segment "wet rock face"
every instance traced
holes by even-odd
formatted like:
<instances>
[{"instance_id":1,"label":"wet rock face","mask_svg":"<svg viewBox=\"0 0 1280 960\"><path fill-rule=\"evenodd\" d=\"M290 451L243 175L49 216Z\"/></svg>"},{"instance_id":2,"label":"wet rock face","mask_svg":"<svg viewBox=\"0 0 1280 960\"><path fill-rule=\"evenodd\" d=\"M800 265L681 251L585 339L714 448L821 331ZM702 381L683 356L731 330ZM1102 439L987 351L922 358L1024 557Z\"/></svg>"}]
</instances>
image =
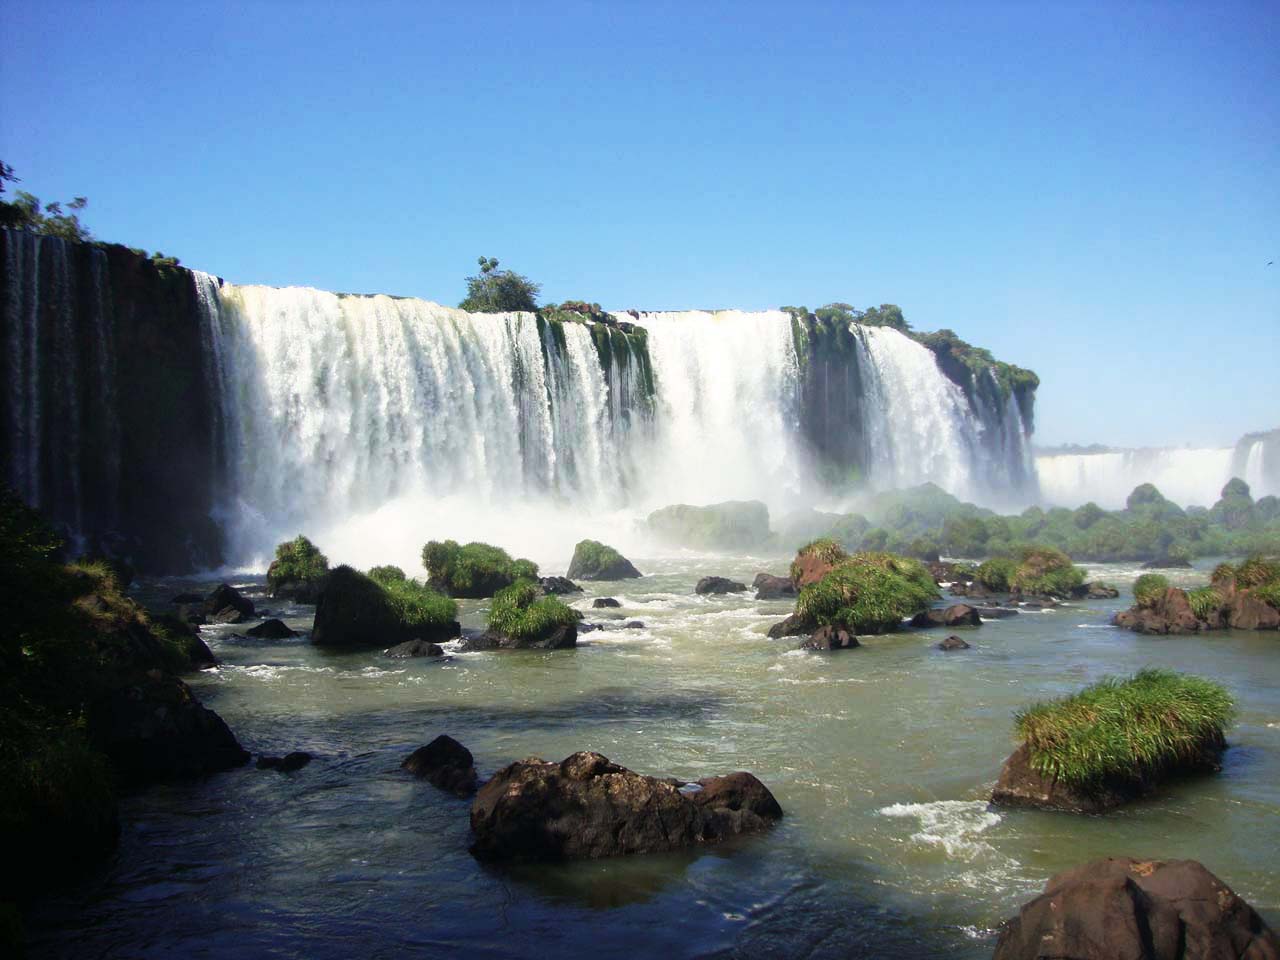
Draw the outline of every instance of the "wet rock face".
<instances>
[{"instance_id":1,"label":"wet rock face","mask_svg":"<svg viewBox=\"0 0 1280 960\"><path fill-rule=\"evenodd\" d=\"M245 631L248 636L264 639L285 639L299 635L279 619L269 619L256 626Z\"/></svg>"},{"instance_id":2,"label":"wet rock face","mask_svg":"<svg viewBox=\"0 0 1280 960\"><path fill-rule=\"evenodd\" d=\"M471 853L484 860L544 860L603 857L676 850L764 830L781 818L783 812L768 789L749 773L741 772L699 781L695 790L672 781L635 773L594 752L580 752L556 764L532 758L514 763L496 773L480 790L472 806L471 823L475 838Z\"/></svg>"},{"instance_id":3,"label":"wet rock face","mask_svg":"<svg viewBox=\"0 0 1280 960\"><path fill-rule=\"evenodd\" d=\"M981 617L977 609L967 604L954 604L944 609L932 609L918 613L911 621L912 627L942 627L981 626Z\"/></svg>"},{"instance_id":4,"label":"wet rock face","mask_svg":"<svg viewBox=\"0 0 1280 960\"><path fill-rule=\"evenodd\" d=\"M463 637L459 644L458 649L469 652L480 651L530 649L553 650L574 648L577 644L578 627L574 624L556 627L551 633L544 636L519 638L511 637L492 631L485 631L481 633Z\"/></svg>"},{"instance_id":5,"label":"wet rock face","mask_svg":"<svg viewBox=\"0 0 1280 960\"><path fill-rule=\"evenodd\" d=\"M621 606L620 602L614 598L610 597L603 597L593 600L592 605L593 609L618 608Z\"/></svg>"},{"instance_id":6,"label":"wet rock face","mask_svg":"<svg viewBox=\"0 0 1280 960\"><path fill-rule=\"evenodd\" d=\"M402 764L402 768L416 777L426 780L441 789L459 796L468 796L475 792L477 779L473 757L469 750L456 740L446 735L440 735L428 744L415 750Z\"/></svg>"},{"instance_id":7,"label":"wet rock face","mask_svg":"<svg viewBox=\"0 0 1280 960\"><path fill-rule=\"evenodd\" d=\"M771 626L767 635L772 639L795 636L808 635L813 631L814 627L812 623L804 619L797 614L792 614L783 620Z\"/></svg>"},{"instance_id":8,"label":"wet rock face","mask_svg":"<svg viewBox=\"0 0 1280 960\"><path fill-rule=\"evenodd\" d=\"M1043 894L1028 903L1002 927L993 960L1041 960L1046 957L1079 960L1279 960L1280 941L1251 906L1196 860L1143 862L1127 858L1108 858L1079 866L1050 878Z\"/></svg>"},{"instance_id":9,"label":"wet rock face","mask_svg":"<svg viewBox=\"0 0 1280 960\"><path fill-rule=\"evenodd\" d=\"M745 584L716 576L708 576L700 579L695 587L695 593L701 595L720 595L739 592L744 592L748 589Z\"/></svg>"},{"instance_id":10,"label":"wet rock face","mask_svg":"<svg viewBox=\"0 0 1280 960\"><path fill-rule=\"evenodd\" d=\"M546 595L564 595L583 592L582 588L566 577L551 576L539 578L539 584Z\"/></svg>"},{"instance_id":11,"label":"wet rock face","mask_svg":"<svg viewBox=\"0 0 1280 960\"><path fill-rule=\"evenodd\" d=\"M208 594L204 601L204 614L215 623L240 623L255 616L255 606L252 601L242 595L239 591L224 582Z\"/></svg>"},{"instance_id":12,"label":"wet rock face","mask_svg":"<svg viewBox=\"0 0 1280 960\"><path fill-rule=\"evenodd\" d=\"M1186 757L1175 766L1157 772L1135 773L1131 776L1110 778L1087 788L1042 775L1034 768L1029 747L1024 743L1005 761L990 801L998 805L1051 809L1083 813L1101 813L1155 792L1166 782L1180 777L1221 771L1221 757L1227 744L1219 734L1204 737L1193 755Z\"/></svg>"},{"instance_id":13,"label":"wet rock face","mask_svg":"<svg viewBox=\"0 0 1280 960\"><path fill-rule=\"evenodd\" d=\"M841 626L821 626L800 644L800 649L827 651L856 648L860 645L853 631Z\"/></svg>"},{"instance_id":14,"label":"wet rock face","mask_svg":"<svg viewBox=\"0 0 1280 960\"><path fill-rule=\"evenodd\" d=\"M754 580L753 585L757 591L756 600L787 599L798 596L798 592L789 577L780 577L765 573L759 573Z\"/></svg>"},{"instance_id":15,"label":"wet rock face","mask_svg":"<svg viewBox=\"0 0 1280 960\"><path fill-rule=\"evenodd\" d=\"M1280 627L1280 612L1264 602L1255 598L1249 591L1236 592L1231 599L1227 612L1227 623L1232 629L1253 630L1274 630Z\"/></svg>"},{"instance_id":16,"label":"wet rock face","mask_svg":"<svg viewBox=\"0 0 1280 960\"><path fill-rule=\"evenodd\" d=\"M443 648L437 644L421 640L412 640L390 647L384 652L384 656L392 658L438 657L443 656L444 652Z\"/></svg>"},{"instance_id":17,"label":"wet rock face","mask_svg":"<svg viewBox=\"0 0 1280 960\"><path fill-rule=\"evenodd\" d=\"M937 649L945 651L951 651L969 649L971 645L961 638L953 635L946 638L937 644Z\"/></svg>"}]
</instances>

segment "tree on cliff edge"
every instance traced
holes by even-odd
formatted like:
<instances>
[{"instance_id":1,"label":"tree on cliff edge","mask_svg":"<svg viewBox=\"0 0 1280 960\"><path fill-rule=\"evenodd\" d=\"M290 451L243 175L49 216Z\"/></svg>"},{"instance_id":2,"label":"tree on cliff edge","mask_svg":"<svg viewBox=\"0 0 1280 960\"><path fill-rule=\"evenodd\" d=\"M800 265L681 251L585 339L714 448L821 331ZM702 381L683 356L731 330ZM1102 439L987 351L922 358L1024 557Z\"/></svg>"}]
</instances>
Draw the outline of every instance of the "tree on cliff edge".
<instances>
[{"instance_id":1,"label":"tree on cliff edge","mask_svg":"<svg viewBox=\"0 0 1280 960\"><path fill-rule=\"evenodd\" d=\"M480 274L466 278L468 296L458 305L462 309L471 312L533 311L537 309L537 298L540 292L540 285L519 274L509 270L498 270L499 261L495 258L488 258L481 256L478 260Z\"/></svg>"},{"instance_id":2,"label":"tree on cliff edge","mask_svg":"<svg viewBox=\"0 0 1280 960\"><path fill-rule=\"evenodd\" d=\"M25 191L17 191L13 202L0 200L0 227L30 230L37 233L73 240L86 241L93 239L90 231L79 221L78 214L87 204L85 197L76 197L66 204L69 212L64 213L60 202L52 202L42 205L38 198ZM4 193L6 182L20 182L12 167L0 160L0 194Z\"/></svg>"}]
</instances>

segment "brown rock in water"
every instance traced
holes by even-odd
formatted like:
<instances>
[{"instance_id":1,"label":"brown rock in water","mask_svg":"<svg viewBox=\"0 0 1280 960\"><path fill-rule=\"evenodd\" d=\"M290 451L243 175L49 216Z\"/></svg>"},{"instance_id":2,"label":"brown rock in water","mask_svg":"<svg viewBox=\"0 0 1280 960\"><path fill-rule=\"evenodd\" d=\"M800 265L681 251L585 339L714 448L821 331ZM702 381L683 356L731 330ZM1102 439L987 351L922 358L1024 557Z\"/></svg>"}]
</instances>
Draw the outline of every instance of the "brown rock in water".
<instances>
[{"instance_id":1,"label":"brown rock in water","mask_svg":"<svg viewBox=\"0 0 1280 960\"><path fill-rule=\"evenodd\" d=\"M792 583L797 592L807 586L818 582L837 565L814 554L799 556L793 561L793 570Z\"/></svg>"},{"instance_id":2,"label":"brown rock in water","mask_svg":"<svg viewBox=\"0 0 1280 960\"><path fill-rule=\"evenodd\" d=\"M1182 760L1175 766L1159 771L1109 778L1099 783L1084 787L1040 774L1032 765L1030 747L1024 742L1004 763L990 801L998 805L1051 809L1083 813L1100 813L1153 793L1167 781L1183 776L1221 771L1221 756L1227 745L1221 735L1215 733L1203 738L1193 755Z\"/></svg>"},{"instance_id":3,"label":"brown rock in water","mask_svg":"<svg viewBox=\"0 0 1280 960\"><path fill-rule=\"evenodd\" d=\"M947 651L969 649L971 645L961 638L953 635L946 638L936 645L939 650Z\"/></svg>"},{"instance_id":4,"label":"brown rock in water","mask_svg":"<svg viewBox=\"0 0 1280 960\"><path fill-rule=\"evenodd\" d=\"M741 772L697 782L701 789L687 795L672 781L637 774L594 752L579 752L556 764L532 758L502 768L480 790L471 808L471 824L475 837L471 852L480 859L533 860L606 857L629 854L670 851L764 830L782 817L782 811L768 789L749 773Z\"/></svg>"},{"instance_id":5,"label":"brown rock in water","mask_svg":"<svg viewBox=\"0 0 1280 960\"><path fill-rule=\"evenodd\" d=\"M402 764L402 768L419 778L425 779L441 789L459 796L467 796L475 792L477 779L473 757L469 750L448 735L440 735L428 744L415 750Z\"/></svg>"},{"instance_id":6,"label":"brown rock in water","mask_svg":"<svg viewBox=\"0 0 1280 960\"><path fill-rule=\"evenodd\" d=\"M772 639L809 634L814 629L813 625L796 614L792 614L769 628L768 635Z\"/></svg>"},{"instance_id":7,"label":"brown rock in water","mask_svg":"<svg viewBox=\"0 0 1280 960\"><path fill-rule=\"evenodd\" d=\"M967 604L954 604L944 609L932 609L920 612L913 617L909 624L914 627L944 627L981 626L981 617L977 609Z\"/></svg>"},{"instance_id":8,"label":"brown rock in water","mask_svg":"<svg viewBox=\"0 0 1280 960\"><path fill-rule=\"evenodd\" d=\"M1088 863L1051 877L1043 894L1023 906L1018 915L1003 924L993 960L1266 960L1280 960L1280 940L1246 902L1196 860L1140 861L1129 858L1109 858Z\"/></svg>"},{"instance_id":9,"label":"brown rock in water","mask_svg":"<svg viewBox=\"0 0 1280 960\"><path fill-rule=\"evenodd\" d=\"M752 584L757 591L755 600L766 600L792 598L797 596L798 592L790 578L776 576L766 573L758 573Z\"/></svg>"},{"instance_id":10,"label":"brown rock in water","mask_svg":"<svg viewBox=\"0 0 1280 960\"><path fill-rule=\"evenodd\" d=\"M1227 610L1227 623L1232 629L1251 630L1272 630L1280 628L1280 612L1266 603L1258 599L1248 591L1240 591L1233 594Z\"/></svg>"},{"instance_id":11,"label":"brown rock in water","mask_svg":"<svg viewBox=\"0 0 1280 960\"><path fill-rule=\"evenodd\" d=\"M800 649L819 650L823 651L856 648L860 645L853 631L841 626L822 626L817 629L800 645Z\"/></svg>"},{"instance_id":12,"label":"brown rock in water","mask_svg":"<svg viewBox=\"0 0 1280 960\"><path fill-rule=\"evenodd\" d=\"M1136 606L1117 614L1112 621L1114 625L1146 634L1190 634L1204 629L1204 624L1197 619L1191 608L1185 591L1171 587L1149 607Z\"/></svg>"},{"instance_id":13,"label":"brown rock in water","mask_svg":"<svg viewBox=\"0 0 1280 960\"><path fill-rule=\"evenodd\" d=\"M695 587L695 593L701 595L714 594L719 595L729 593L743 592L748 589L745 584L717 576L708 576L700 579Z\"/></svg>"}]
</instances>

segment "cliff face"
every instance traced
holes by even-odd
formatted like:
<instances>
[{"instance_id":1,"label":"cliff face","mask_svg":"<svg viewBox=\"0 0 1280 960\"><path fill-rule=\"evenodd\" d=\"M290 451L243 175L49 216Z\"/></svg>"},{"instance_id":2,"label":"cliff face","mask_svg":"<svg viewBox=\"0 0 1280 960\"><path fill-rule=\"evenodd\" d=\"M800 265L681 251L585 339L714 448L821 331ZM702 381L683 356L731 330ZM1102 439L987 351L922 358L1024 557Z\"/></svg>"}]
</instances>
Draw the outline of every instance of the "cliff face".
<instances>
[{"instance_id":1,"label":"cliff face","mask_svg":"<svg viewBox=\"0 0 1280 960\"><path fill-rule=\"evenodd\" d=\"M20 231L0 230L0 252L5 260L0 279L6 382L0 401L0 454L5 482L59 525L76 552L104 552L129 558L140 568L182 573L222 561L222 537L211 517L216 470L212 407L204 367L203 318L192 273L182 268L162 267L122 246L75 243Z\"/></svg>"}]
</instances>

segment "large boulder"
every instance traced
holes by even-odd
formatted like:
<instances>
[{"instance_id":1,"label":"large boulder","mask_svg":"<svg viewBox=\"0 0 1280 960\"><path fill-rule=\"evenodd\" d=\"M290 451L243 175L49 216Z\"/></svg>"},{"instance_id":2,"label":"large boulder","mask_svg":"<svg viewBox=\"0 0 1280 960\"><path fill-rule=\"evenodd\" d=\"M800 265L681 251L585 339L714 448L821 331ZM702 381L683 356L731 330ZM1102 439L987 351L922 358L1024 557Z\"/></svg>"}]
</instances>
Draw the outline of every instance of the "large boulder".
<instances>
[{"instance_id":1,"label":"large boulder","mask_svg":"<svg viewBox=\"0 0 1280 960\"><path fill-rule=\"evenodd\" d=\"M1221 735L1214 732L1202 738L1193 751L1180 759L1176 766L1122 777L1111 777L1084 787L1039 772L1033 765L1030 747L1022 743L1004 763L991 797L991 803L999 805L1058 810L1090 814L1104 812L1155 792L1164 782L1182 776L1221 771L1221 757L1226 745Z\"/></svg>"},{"instance_id":2,"label":"large boulder","mask_svg":"<svg viewBox=\"0 0 1280 960\"><path fill-rule=\"evenodd\" d=\"M993 960L1218 960L1280 960L1280 940L1250 905L1196 860L1142 861L1126 858L1109 858L1088 863L1053 876L1046 885L1044 893L1022 907L1018 915L1002 925Z\"/></svg>"},{"instance_id":3,"label":"large boulder","mask_svg":"<svg viewBox=\"0 0 1280 960\"><path fill-rule=\"evenodd\" d=\"M793 585L797 593L806 586L817 583L833 570L844 557L833 557L820 551L808 552L801 551L797 556L791 566Z\"/></svg>"},{"instance_id":4,"label":"large boulder","mask_svg":"<svg viewBox=\"0 0 1280 960\"><path fill-rule=\"evenodd\" d=\"M981 617L977 609L966 604L954 604L943 609L932 609L920 612L914 616L910 622L913 627L945 627L950 628L966 626L976 627L981 625Z\"/></svg>"},{"instance_id":5,"label":"large boulder","mask_svg":"<svg viewBox=\"0 0 1280 960\"><path fill-rule=\"evenodd\" d=\"M1280 611L1253 596L1250 591L1238 591L1231 597L1227 613L1227 623L1232 629L1249 630L1272 630L1280 628Z\"/></svg>"},{"instance_id":6,"label":"large boulder","mask_svg":"<svg viewBox=\"0 0 1280 960\"><path fill-rule=\"evenodd\" d=\"M582 588L566 577L555 576L539 577L539 584L546 595L564 595L583 592Z\"/></svg>"},{"instance_id":7,"label":"large boulder","mask_svg":"<svg viewBox=\"0 0 1280 960\"><path fill-rule=\"evenodd\" d=\"M798 596L798 591L789 577L781 577L761 572L754 578L753 585L757 592L756 600L790 599Z\"/></svg>"},{"instance_id":8,"label":"large boulder","mask_svg":"<svg viewBox=\"0 0 1280 960\"><path fill-rule=\"evenodd\" d=\"M475 840L470 850L477 858L495 860L543 860L610 857L616 855L672 851L766 829L782 817L782 811L772 794L751 774L742 772L701 780L695 786L637 774L594 752L579 752L556 764L533 758L511 764L498 772L480 789L470 811Z\"/></svg>"},{"instance_id":9,"label":"large boulder","mask_svg":"<svg viewBox=\"0 0 1280 960\"><path fill-rule=\"evenodd\" d=\"M104 694L89 708L88 727L91 742L108 757L122 783L132 786L203 775L240 766L250 758L219 715L203 706L185 683L175 677L148 676Z\"/></svg>"},{"instance_id":10,"label":"large boulder","mask_svg":"<svg viewBox=\"0 0 1280 960\"><path fill-rule=\"evenodd\" d=\"M570 580L592 580L605 581L638 578L642 576L632 563L611 547L596 541L584 540L577 543L567 575Z\"/></svg>"},{"instance_id":11,"label":"large boulder","mask_svg":"<svg viewBox=\"0 0 1280 960\"><path fill-rule=\"evenodd\" d=\"M813 624L799 615L794 613L783 620L771 626L767 635L773 639L811 634L815 628Z\"/></svg>"},{"instance_id":12,"label":"large boulder","mask_svg":"<svg viewBox=\"0 0 1280 960\"><path fill-rule=\"evenodd\" d=\"M248 636L263 639L286 639L299 635L279 619L268 619L262 623L245 631Z\"/></svg>"},{"instance_id":13,"label":"large boulder","mask_svg":"<svg viewBox=\"0 0 1280 960\"><path fill-rule=\"evenodd\" d=\"M402 768L418 778L425 779L441 789L459 796L468 796L476 791L477 776L471 752L459 742L446 735L440 735L426 745L415 750L402 764Z\"/></svg>"},{"instance_id":14,"label":"large boulder","mask_svg":"<svg viewBox=\"0 0 1280 960\"><path fill-rule=\"evenodd\" d=\"M1112 620L1113 624L1139 633L1160 635L1177 634L1187 634L1199 632L1204 626L1192 610L1185 591L1170 586L1149 606L1139 605L1117 614Z\"/></svg>"},{"instance_id":15,"label":"large boulder","mask_svg":"<svg viewBox=\"0 0 1280 960\"><path fill-rule=\"evenodd\" d=\"M748 589L745 584L717 576L708 576L700 579L695 587L695 593L701 595L713 594L720 595L729 593L744 592Z\"/></svg>"},{"instance_id":16,"label":"large boulder","mask_svg":"<svg viewBox=\"0 0 1280 960\"><path fill-rule=\"evenodd\" d=\"M237 623L253 618L255 614L255 607L252 601L245 597L235 588L223 582L207 595L204 602L204 614L215 622L224 623Z\"/></svg>"},{"instance_id":17,"label":"large boulder","mask_svg":"<svg viewBox=\"0 0 1280 960\"><path fill-rule=\"evenodd\" d=\"M457 620L425 625L411 625L404 622L384 590L377 582L344 564L332 570L326 578L317 602L311 641L318 646L347 649L382 649L414 639L430 642L442 642L460 636L461 628Z\"/></svg>"},{"instance_id":18,"label":"large boulder","mask_svg":"<svg viewBox=\"0 0 1280 960\"><path fill-rule=\"evenodd\" d=\"M426 657L439 657L444 655L443 648L437 644L421 640L411 640L391 647L384 651L384 656L395 659Z\"/></svg>"}]
</instances>

